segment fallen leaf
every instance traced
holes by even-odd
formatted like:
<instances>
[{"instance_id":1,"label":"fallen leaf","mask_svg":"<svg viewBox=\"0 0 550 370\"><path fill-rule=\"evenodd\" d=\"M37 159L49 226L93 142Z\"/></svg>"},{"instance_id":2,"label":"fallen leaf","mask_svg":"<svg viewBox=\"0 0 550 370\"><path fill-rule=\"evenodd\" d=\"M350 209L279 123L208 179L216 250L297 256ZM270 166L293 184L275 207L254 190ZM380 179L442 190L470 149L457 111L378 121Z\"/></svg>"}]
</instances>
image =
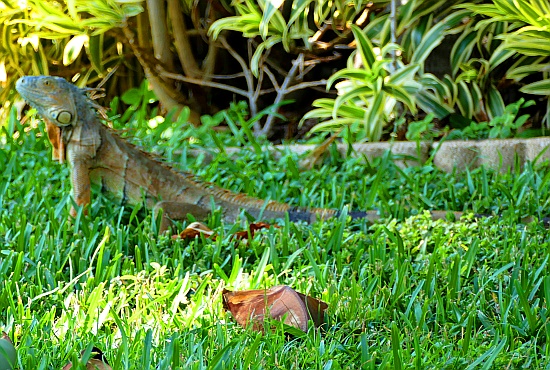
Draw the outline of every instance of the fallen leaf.
<instances>
[{"instance_id":1,"label":"fallen leaf","mask_svg":"<svg viewBox=\"0 0 550 370\"><path fill-rule=\"evenodd\" d=\"M307 295L297 292L298 295L306 307L308 311L309 317L313 322L315 327L319 327L324 324L325 314L326 309L328 308L328 304L325 302Z\"/></svg>"},{"instance_id":2,"label":"fallen leaf","mask_svg":"<svg viewBox=\"0 0 550 370\"><path fill-rule=\"evenodd\" d=\"M86 364L86 370L112 370L109 364L102 351L96 347L93 347L91 357ZM67 370L72 369L72 363L69 363L63 367L62 370ZM82 351L82 354L86 351Z\"/></svg>"},{"instance_id":3,"label":"fallen leaf","mask_svg":"<svg viewBox=\"0 0 550 370\"><path fill-rule=\"evenodd\" d=\"M263 222L260 222L256 223L251 223L249 226L249 230L245 230L236 232L233 236L233 238L241 240L246 239L248 239L250 233L250 238L254 237L255 232L261 229L268 228L272 226L276 228L280 228L280 226L276 225L271 225L267 223Z\"/></svg>"},{"instance_id":4,"label":"fallen leaf","mask_svg":"<svg viewBox=\"0 0 550 370\"><path fill-rule=\"evenodd\" d=\"M199 222L193 222L186 227L180 234L174 235L173 234L172 239L193 239L203 234L208 238L215 240L216 238L214 234L213 230L210 229L205 225Z\"/></svg>"},{"instance_id":5,"label":"fallen leaf","mask_svg":"<svg viewBox=\"0 0 550 370\"><path fill-rule=\"evenodd\" d=\"M257 331L263 331L263 325L266 315L276 320L282 321L286 324L297 328L305 332L308 330L308 321L311 320L317 328L324 322L324 312L329 306L324 302L297 292L288 286L282 285L267 289L242 291L232 291L224 290L223 295L225 309L231 312L237 323L246 328L251 324L253 329Z\"/></svg>"},{"instance_id":6,"label":"fallen leaf","mask_svg":"<svg viewBox=\"0 0 550 370\"><path fill-rule=\"evenodd\" d=\"M171 239L193 239L197 237L201 234L205 234L208 239L216 240L216 235L214 235L214 231L210 229L205 225L199 222L193 222L186 227L180 234L173 235ZM271 225L262 221L257 223L251 223L248 230L244 230L240 231L234 233L232 237L235 239L241 240L248 239L250 233L250 238L254 237L256 231L261 229L268 228L272 226L276 228L281 228L277 225Z\"/></svg>"}]
</instances>

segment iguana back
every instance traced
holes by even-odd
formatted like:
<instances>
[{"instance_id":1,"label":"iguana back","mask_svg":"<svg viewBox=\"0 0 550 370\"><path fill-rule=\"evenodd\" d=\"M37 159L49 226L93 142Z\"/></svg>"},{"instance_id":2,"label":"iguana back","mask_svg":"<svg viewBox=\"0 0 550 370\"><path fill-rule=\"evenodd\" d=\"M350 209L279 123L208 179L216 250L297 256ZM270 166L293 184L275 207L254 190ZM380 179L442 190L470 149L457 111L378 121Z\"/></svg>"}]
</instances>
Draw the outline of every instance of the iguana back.
<instances>
[{"instance_id":1,"label":"iguana back","mask_svg":"<svg viewBox=\"0 0 550 370\"><path fill-rule=\"evenodd\" d=\"M24 76L17 81L16 88L23 98L42 116L48 127L47 131L52 143L60 143L54 149L54 157L62 162L66 159L71 169L72 194L78 206L84 206L90 203L90 185L95 182L105 191L113 195L117 199L129 204L137 204L144 200L148 208L164 209L164 215L171 219L184 219L189 212L202 219L211 209L212 202L222 210L223 218L228 222L234 222L243 209L256 218L261 216L265 219L283 218L288 213L290 220L295 221L301 220L311 222L319 218L329 218L340 213L335 210L316 208L300 208L273 201L266 201L250 196L233 192L199 180L192 174L177 171L152 157L126 141L102 124L98 117L96 104L88 98L86 89L81 89L59 77L41 76ZM376 212L352 212L353 217L377 218ZM166 228L168 224L164 219L162 228ZM76 215L76 210L72 208L71 213Z\"/></svg>"}]
</instances>

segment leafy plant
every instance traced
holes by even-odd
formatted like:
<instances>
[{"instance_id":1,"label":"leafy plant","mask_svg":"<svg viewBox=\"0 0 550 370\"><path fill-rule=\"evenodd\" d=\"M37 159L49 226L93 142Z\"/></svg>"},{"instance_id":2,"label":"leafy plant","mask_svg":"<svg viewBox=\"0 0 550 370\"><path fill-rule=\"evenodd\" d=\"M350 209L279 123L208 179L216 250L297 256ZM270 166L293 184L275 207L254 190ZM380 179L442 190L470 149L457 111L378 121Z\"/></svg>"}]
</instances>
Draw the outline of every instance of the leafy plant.
<instances>
[{"instance_id":1,"label":"leafy plant","mask_svg":"<svg viewBox=\"0 0 550 370\"><path fill-rule=\"evenodd\" d=\"M365 1L361 0L352 2L344 0L330 1L325 0L317 1L311 0L282 2L270 0L251 1L247 0L240 0L232 3L236 15L220 19L213 23L209 29L209 33L215 38L224 30L231 30L241 32L244 37L252 39L256 37L261 37L262 41L256 48L250 62L250 69L255 76L259 76L260 60L264 53L275 45L281 43L287 52L300 50L312 50L315 45L315 40L310 37L328 24L330 24L341 32L349 31L349 26L355 19L359 15L375 4L384 4L390 2L386 0ZM314 22L312 28L311 15L312 13Z\"/></svg>"},{"instance_id":2,"label":"leafy plant","mask_svg":"<svg viewBox=\"0 0 550 370\"><path fill-rule=\"evenodd\" d=\"M339 92L339 97L335 99L321 99L314 102L313 106L318 108L309 112L304 116L303 120L313 117L330 119L315 126L312 132L348 125L352 127L353 131L358 132L358 139L376 141L380 139L384 125L391 119L395 106L398 102L406 105L412 111L416 110L414 95L420 86L413 78L419 67L415 65L403 66L397 72L390 75L389 71L393 61L389 56L391 52L397 50L397 45L389 44L380 50L378 56L370 41L364 36L359 28L352 26L358 47L357 51L361 62L361 68L354 68L351 64L353 59L348 63L348 67L334 74L327 83L327 89L339 78L346 79L335 86Z\"/></svg>"},{"instance_id":3,"label":"leafy plant","mask_svg":"<svg viewBox=\"0 0 550 370\"><path fill-rule=\"evenodd\" d=\"M518 117L517 116L520 108L530 107L536 103L531 100L525 103L523 98L517 102L506 106L504 114L502 116L496 117L489 122L490 129L489 134L489 138L507 138L515 136L519 128L523 126L529 117L528 113Z\"/></svg>"},{"instance_id":4,"label":"leafy plant","mask_svg":"<svg viewBox=\"0 0 550 370\"><path fill-rule=\"evenodd\" d=\"M505 75L498 69L514 54L505 48L498 36L506 32L510 27L507 22L499 22L480 24L479 20L471 13L464 14L465 24L460 27L460 34L454 43L450 55L451 73L440 78L428 73L421 76L420 80L425 88L420 94L419 101L429 100L437 107L438 103L445 102L443 106L451 113L460 115L467 120L474 120L478 122L485 122L504 114L505 104L501 91Z\"/></svg>"},{"instance_id":5,"label":"leafy plant","mask_svg":"<svg viewBox=\"0 0 550 370\"><path fill-rule=\"evenodd\" d=\"M411 122L407 127L407 131L406 136L407 140L411 141L424 140L431 140L439 134L433 131L434 127L433 120L434 116L432 112L423 119L415 122Z\"/></svg>"},{"instance_id":6,"label":"leafy plant","mask_svg":"<svg viewBox=\"0 0 550 370\"><path fill-rule=\"evenodd\" d=\"M494 0L492 4L475 5L471 4L462 5L478 14L482 14L491 17L478 23L477 28L486 27L490 25L508 22L511 26L498 35L497 39L504 40L498 52L502 58L509 58L513 56L520 55L516 62L506 73L507 78L517 81L521 81L526 77L534 73L542 73L543 78L537 81L528 83L519 90L528 94L550 96L550 82L548 78L550 71L550 26L550 4L545 0ZM550 127L550 101L548 101L548 107L545 119L548 127Z\"/></svg>"},{"instance_id":7,"label":"leafy plant","mask_svg":"<svg viewBox=\"0 0 550 370\"><path fill-rule=\"evenodd\" d=\"M423 73L423 64L430 53L443 39L446 31L458 25L466 12L462 11L453 13L432 27L426 27L421 40L414 48L414 52L410 56L410 63L406 65L404 60L395 58L395 52L402 50L397 45L389 43L375 48L368 36L376 27L372 25L364 30L352 25L357 47L356 53L349 58L347 68L337 72L328 80L327 89L338 79L342 78L345 80L336 85L339 95L337 99L320 99L314 102L313 106L318 108L307 113L302 120L312 118L329 119L315 126L312 131L330 130L347 124L357 136L357 140L379 141L383 128L400 114L396 107L405 107L414 115L418 106L428 112L433 112L436 118L442 118L452 112L452 107L448 106L443 99L430 90L429 82L426 78L422 79ZM421 3L412 1L409 6L412 10ZM355 67L356 60L360 60L359 67Z\"/></svg>"},{"instance_id":8,"label":"leafy plant","mask_svg":"<svg viewBox=\"0 0 550 370\"><path fill-rule=\"evenodd\" d=\"M492 137L515 135L515 128L507 122L498 122L508 114L503 95L518 89L514 84L533 72L541 72L544 77L550 70L548 62L544 62L545 44L535 40L531 45L526 36L540 35L544 39L547 32L545 24L549 19L544 17L549 4L541 5L539 0L518 2L519 6L509 16L503 16L512 1L501 0L492 5L455 2L465 10L452 9L434 1L424 2L411 1L399 8L395 31L399 41L402 56L397 60L406 65L417 63L420 67L413 79L420 86L412 96L417 107L427 113L432 113L440 120L450 116L452 121L457 119L475 122L469 135L484 130L485 122L495 121L495 125L490 127ZM322 99L313 104L320 109L311 111L306 118L328 119L313 130L335 130L339 118L346 118L355 123L348 123L352 132L359 133L360 129L376 124L375 136L367 137L365 133L355 135L360 139L376 140L384 127L402 113L402 107L407 108L413 116L416 112L404 104L389 117L376 121L367 121L364 110L355 106L353 101L349 102L353 109L337 111L338 105L332 104L330 99ZM440 77L424 71L425 56L441 43L445 36L457 34L450 55L451 72ZM375 18L364 27L363 33L370 39L382 46L387 44L391 38L391 21L389 13ZM530 92L531 86L539 89L540 94L547 94L545 79L520 88L523 93ZM448 13L445 19L433 24L432 13L441 9ZM537 31L532 32L525 28L520 28L518 21L527 22L536 15L537 21L531 20ZM502 16L483 21L478 14L494 15L498 13L493 7L499 8ZM411 131L416 133L422 123L416 123ZM526 56L518 56L522 49ZM509 35L514 35L515 39L508 39ZM363 46L357 41L358 48ZM387 69L388 74L395 72ZM518 35L523 35L520 42Z\"/></svg>"},{"instance_id":9,"label":"leafy plant","mask_svg":"<svg viewBox=\"0 0 550 370\"><path fill-rule=\"evenodd\" d=\"M490 127L488 122L477 122L471 121L470 124L462 128L453 129L447 136L446 138L450 140L457 139L461 139L465 140L470 139L474 140L479 139L483 139L488 138L488 134Z\"/></svg>"},{"instance_id":10,"label":"leafy plant","mask_svg":"<svg viewBox=\"0 0 550 370\"><path fill-rule=\"evenodd\" d=\"M529 114L524 114L518 117L519 110L536 104L531 100L526 102L522 97L518 102L506 106L504 112L501 116L494 117L490 122L472 122L467 126L461 129L457 129L453 130L448 134L447 139L472 139L495 138L502 139L516 137L520 128L526 123L529 118Z\"/></svg>"},{"instance_id":11,"label":"leafy plant","mask_svg":"<svg viewBox=\"0 0 550 370\"><path fill-rule=\"evenodd\" d=\"M0 5L0 31L5 37L0 49L0 68L5 89L0 90L0 99L6 99L20 73L49 74L52 64L58 64L66 67L83 60L83 49L91 65L89 69L85 69L80 72L84 75L83 82L102 74L122 61L119 48L106 33L113 28L124 26L128 19L142 12L141 0L101 0L92 2L83 0L60 2L31 0L19 3L11 0L1 0ZM16 77L7 79L7 75Z\"/></svg>"}]
</instances>

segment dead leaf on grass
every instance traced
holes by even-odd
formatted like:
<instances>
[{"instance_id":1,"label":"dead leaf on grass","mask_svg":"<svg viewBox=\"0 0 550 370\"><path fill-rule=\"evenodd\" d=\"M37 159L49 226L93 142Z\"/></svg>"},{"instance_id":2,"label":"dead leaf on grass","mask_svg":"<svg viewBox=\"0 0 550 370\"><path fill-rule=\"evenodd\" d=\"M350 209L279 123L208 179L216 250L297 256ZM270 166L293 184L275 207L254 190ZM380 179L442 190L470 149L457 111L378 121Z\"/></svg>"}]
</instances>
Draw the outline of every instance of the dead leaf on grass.
<instances>
[{"instance_id":1,"label":"dead leaf on grass","mask_svg":"<svg viewBox=\"0 0 550 370\"><path fill-rule=\"evenodd\" d=\"M282 321L286 324L307 332L309 320L313 321L315 327L321 326L324 321L324 313L328 306L325 302L297 292L288 286L282 285L267 289L240 291L232 291L224 290L223 294L224 308L231 312L237 323L244 327L251 325L254 330L259 331L263 331L263 325L266 315L276 320Z\"/></svg>"},{"instance_id":2,"label":"dead leaf on grass","mask_svg":"<svg viewBox=\"0 0 550 370\"><path fill-rule=\"evenodd\" d=\"M96 347L93 347L91 357L86 364L86 370L112 370L105 357L102 351ZM71 363L69 363L63 367L62 370L68 370L73 368ZM82 354L85 352L83 350Z\"/></svg>"},{"instance_id":3,"label":"dead leaf on grass","mask_svg":"<svg viewBox=\"0 0 550 370\"><path fill-rule=\"evenodd\" d=\"M198 222L193 222L186 227L180 234L174 235L173 234L172 239L193 239L203 234L208 238L215 240L216 236L214 235L214 231L212 230L202 223Z\"/></svg>"},{"instance_id":4,"label":"dead leaf on grass","mask_svg":"<svg viewBox=\"0 0 550 370\"><path fill-rule=\"evenodd\" d=\"M256 231L272 226L276 228L280 228L280 226L276 225L271 225L267 223L263 222L259 222L255 223L251 223L249 226L249 230L245 230L236 232L233 236L233 238L241 240L246 239L248 239L250 233L250 238L253 238Z\"/></svg>"},{"instance_id":5,"label":"dead leaf on grass","mask_svg":"<svg viewBox=\"0 0 550 370\"><path fill-rule=\"evenodd\" d=\"M193 239L203 234L208 238L216 241L216 236L213 230L210 229L205 225L199 222L193 222L186 227L180 234L173 235L171 239ZM239 240L244 240L249 238L249 234L252 239L254 236L256 231L272 226L276 228L281 228L277 225L271 225L262 221L257 223L251 223L248 230L244 230L233 233L233 238Z\"/></svg>"}]
</instances>

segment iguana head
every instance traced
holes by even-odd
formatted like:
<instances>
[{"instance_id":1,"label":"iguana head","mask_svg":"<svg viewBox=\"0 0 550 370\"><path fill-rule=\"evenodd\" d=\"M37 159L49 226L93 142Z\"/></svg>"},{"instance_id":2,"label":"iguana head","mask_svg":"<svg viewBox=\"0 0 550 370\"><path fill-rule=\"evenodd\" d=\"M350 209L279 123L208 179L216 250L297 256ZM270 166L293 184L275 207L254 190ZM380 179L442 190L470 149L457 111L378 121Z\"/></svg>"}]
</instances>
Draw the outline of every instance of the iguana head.
<instances>
[{"instance_id":1,"label":"iguana head","mask_svg":"<svg viewBox=\"0 0 550 370\"><path fill-rule=\"evenodd\" d=\"M84 99L83 92L75 86L64 79L59 77L47 76L23 76L16 83L16 89L25 100L47 121L59 127L74 126L77 121L77 99Z\"/></svg>"}]
</instances>

